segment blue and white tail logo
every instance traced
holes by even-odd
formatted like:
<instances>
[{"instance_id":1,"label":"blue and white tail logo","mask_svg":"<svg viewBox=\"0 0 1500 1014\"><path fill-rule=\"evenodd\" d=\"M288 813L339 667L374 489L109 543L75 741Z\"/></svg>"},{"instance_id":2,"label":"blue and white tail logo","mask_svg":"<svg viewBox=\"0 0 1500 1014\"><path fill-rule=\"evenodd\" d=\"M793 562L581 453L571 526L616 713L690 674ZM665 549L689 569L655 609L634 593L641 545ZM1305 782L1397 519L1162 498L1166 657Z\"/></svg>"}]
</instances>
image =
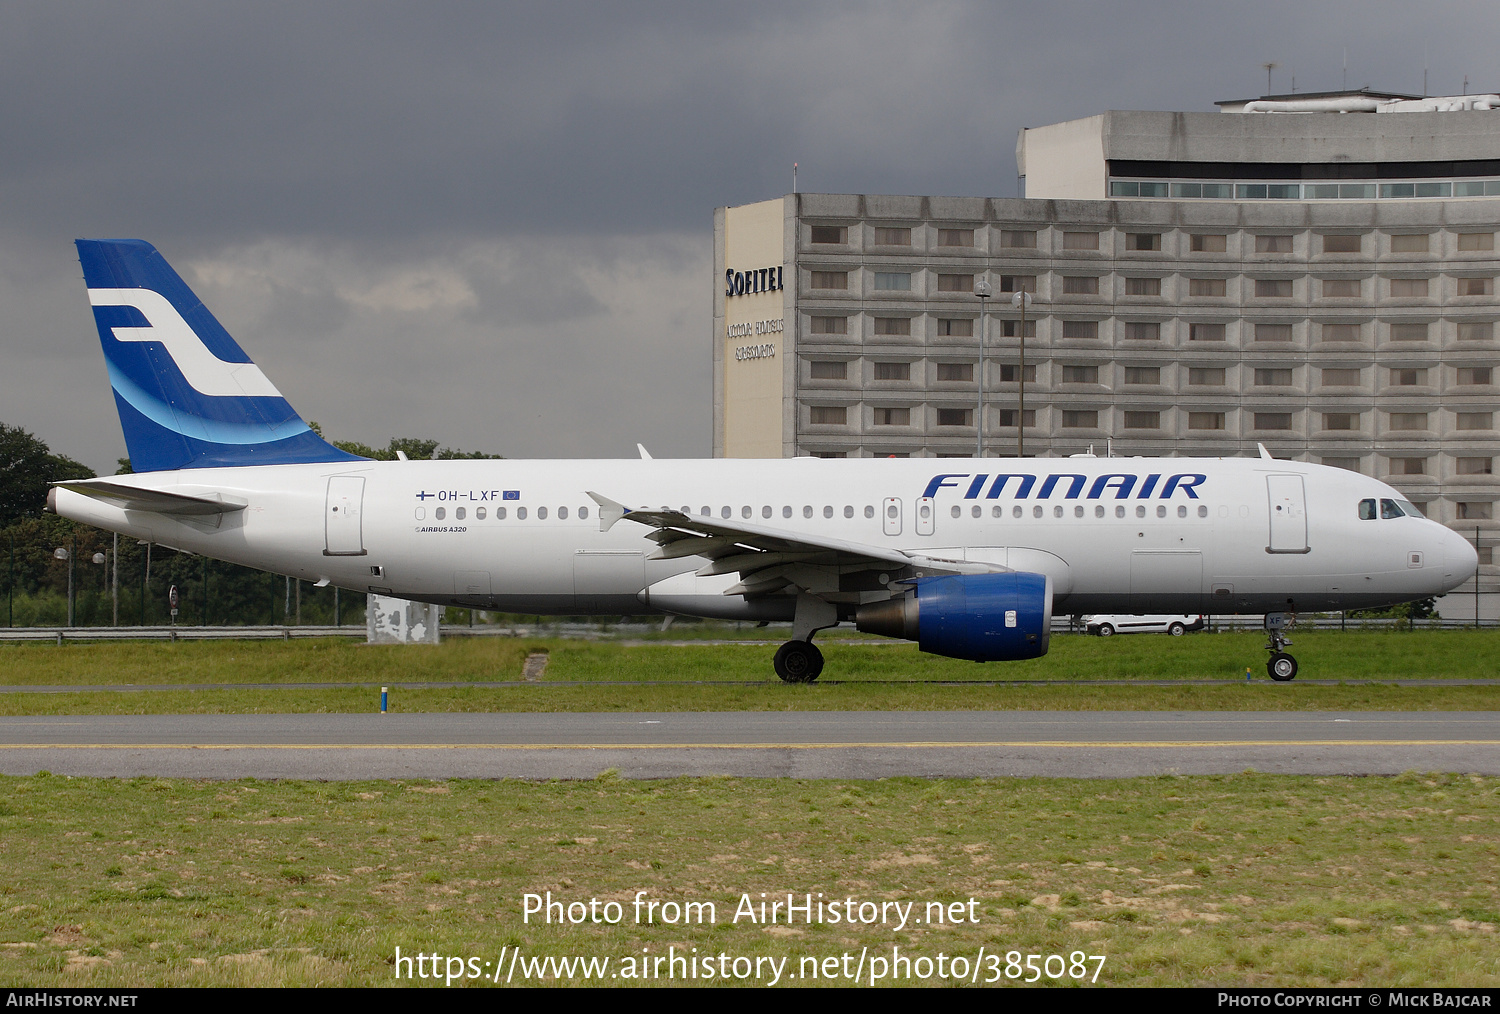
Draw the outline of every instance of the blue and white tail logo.
<instances>
[{"instance_id":1,"label":"blue and white tail logo","mask_svg":"<svg viewBox=\"0 0 1500 1014\"><path fill-rule=\"evenodd\" d=\"M312 431L151 244L138 240L77 240L77 245L133 469L145 472L197 467L361 460L328 444Z\"/></svg>"}]
</instances>

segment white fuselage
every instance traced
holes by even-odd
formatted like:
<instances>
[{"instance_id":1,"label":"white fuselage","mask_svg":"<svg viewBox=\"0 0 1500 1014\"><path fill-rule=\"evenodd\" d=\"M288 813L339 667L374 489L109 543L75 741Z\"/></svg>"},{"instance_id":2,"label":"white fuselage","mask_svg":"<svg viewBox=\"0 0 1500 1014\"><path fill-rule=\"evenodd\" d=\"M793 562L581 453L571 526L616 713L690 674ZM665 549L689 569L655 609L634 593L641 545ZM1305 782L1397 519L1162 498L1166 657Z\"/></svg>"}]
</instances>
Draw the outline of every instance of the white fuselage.
<instances>
[{"instance_id":1,"label":"white fuselage","mask_svg":"<svg viewBox=\"0 0 1500 1014\"><path fill-rule=\"evenodd\" d=\"M386 461L196 469L112 477L119 484L246 504L243 510L199 519L124 509L60 487L56 511L75 520L217 559L359 591L502 611L562 614L673 612L731 618L788 619L794 597L725 595L736 575L695 576L706 561L695 556L653 560L649 529L625 519L602 531L593 492L633 508L668 509L939 559L973 561L1052 577L1055 612L1280 612L1367 607L1441 594L1473 575L1476 554L1461 537L1420 516L1360 519L1360 500L1400 500L1397 491L1367 476L1315 465L1268 459L1071 459L511 460ZM826 596L846 613L858 604L890 597L894 587L869 575L851 576Z\"/></svg>"}]
</instances>

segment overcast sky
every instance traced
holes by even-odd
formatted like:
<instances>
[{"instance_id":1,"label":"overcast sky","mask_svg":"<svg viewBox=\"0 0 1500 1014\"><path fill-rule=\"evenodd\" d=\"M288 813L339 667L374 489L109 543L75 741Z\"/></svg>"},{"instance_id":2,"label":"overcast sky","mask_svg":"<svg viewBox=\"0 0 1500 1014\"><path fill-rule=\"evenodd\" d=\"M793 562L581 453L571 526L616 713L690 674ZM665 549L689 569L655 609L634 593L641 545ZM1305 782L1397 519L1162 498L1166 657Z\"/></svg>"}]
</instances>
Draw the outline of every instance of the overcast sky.
<instances>
[{"instance_id":1,"label":"overcast sky","mask_svg":"<svg viewBox=\"0 0 1500 1014\"><path fill-rule=\"evenodd\" d=\"M1213 111L1213 100L1261 95L1267 61L1276 61L1274 91L1323 90L1348 85L1421 93L1425 62L1429 93L1500 90L1500 8L1493 3L731 3L67 3L0 5L0 419L105 472L125 451L71 239L132 236L154 242L305 418L321 421L328 436L379 444L398 434L518 457L620 457L641 441L660 457L711 453L711 234L713 209L788 193L793 160L804 191L1016 196L1016 130L1117 108Z\"/></svg>"}]
</instances>

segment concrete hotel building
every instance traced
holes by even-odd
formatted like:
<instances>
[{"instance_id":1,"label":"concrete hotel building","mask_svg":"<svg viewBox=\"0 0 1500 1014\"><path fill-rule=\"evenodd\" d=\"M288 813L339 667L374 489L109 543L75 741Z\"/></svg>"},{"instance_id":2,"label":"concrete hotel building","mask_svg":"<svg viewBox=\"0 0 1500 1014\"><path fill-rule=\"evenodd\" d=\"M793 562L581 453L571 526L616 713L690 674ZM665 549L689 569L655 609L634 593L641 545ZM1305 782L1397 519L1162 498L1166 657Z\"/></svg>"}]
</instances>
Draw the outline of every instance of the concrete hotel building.
<instances>
[{"instance_id":1,"label":"concrete hotel building","mask_svg":"<svg viewBox=\"0 0 1500 1014\"><path fill-rule=\"evenodd\" d=\"M1436 519L1481 542L1481 614L1494 617L1500 602L1492 557L1496 523L1500 346L1496 237L1500 229L1500 96L1430 99L1364 91L1220 103L1221 113L1113 112L1021 132L1016 148L1026 199L798 194L714 213L715 454L719 456L970 456L981 422L986 455L1015 456L1023 422L1026 455L1243 455L1264 444L1274 456L1351 468L1387 480ZM1025 332L1025 419L1019 418L1021 322L1010 297L1020 288L1034 294ZM1445 616L1473 615L1473 583L1444 602ZM980 340L985 335L983 416L977 411ZM974 282L982 277L994 290L982 318Z\"/></svg>"}]
</instances>

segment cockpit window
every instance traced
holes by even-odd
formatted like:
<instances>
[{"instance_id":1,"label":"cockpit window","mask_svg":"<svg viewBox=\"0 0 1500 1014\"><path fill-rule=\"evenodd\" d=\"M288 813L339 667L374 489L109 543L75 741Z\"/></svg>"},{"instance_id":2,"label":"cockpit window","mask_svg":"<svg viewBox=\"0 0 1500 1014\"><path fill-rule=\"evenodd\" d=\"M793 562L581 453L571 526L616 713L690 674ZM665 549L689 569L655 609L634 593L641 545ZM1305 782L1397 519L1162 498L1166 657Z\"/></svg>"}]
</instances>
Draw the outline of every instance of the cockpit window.
<instances>
[{"instance_id":1,"label":"cockpit window","mask_svg":"<svg viewBox=\"0 0 1500 1014\"><path fill-rule=\"evenodd\" d=\"M1416 505L1404 499L1397 499L1397 505L1406 516L1415 517L1425 517L1425 511Z\"/></svg>"},{"instance_id":2,"label":"cockpit window","mask_svg":"<svg viewBox=\"0 0 1500 1014\"><path fill-rule=\"evenodd\" d=\"M1404 513L1394 500L1388 499L1381 499L1381 515L1382 519L1391 519L1404 516Z\"/></svg>"},{"instance_id":3,"label":"cockpit window","mask_svg":"<svg viewBox=\"0 0 1500 1014\"><path fill-rule=\"evenodd\" d=\"M1364 499L1359 502L1359 518L1362 520L1372 520L1376 518L1376 502L1374 498Z\"/></svg>"}]
</instances>

